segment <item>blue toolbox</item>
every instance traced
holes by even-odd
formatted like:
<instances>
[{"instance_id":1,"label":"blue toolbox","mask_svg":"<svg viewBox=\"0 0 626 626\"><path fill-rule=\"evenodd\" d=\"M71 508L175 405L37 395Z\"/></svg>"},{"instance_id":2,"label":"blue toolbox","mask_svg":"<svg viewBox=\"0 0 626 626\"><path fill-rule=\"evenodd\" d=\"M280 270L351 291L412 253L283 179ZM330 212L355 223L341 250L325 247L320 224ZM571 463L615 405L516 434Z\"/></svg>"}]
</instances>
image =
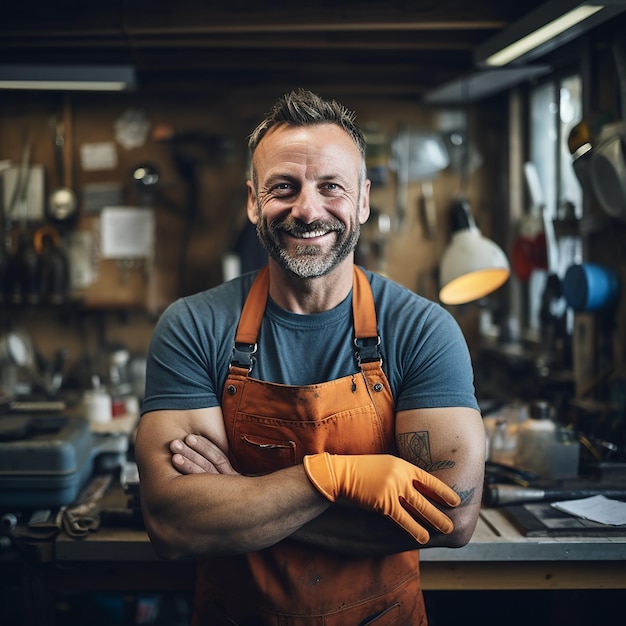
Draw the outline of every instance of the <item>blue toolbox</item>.
<instances>
[{"instance_id":1,"label":"blue toolbox","mask_svg":"<svg viewBox=\"0 0 626 626\"><path fill-rule=\"evenodd\" d=\"M92 474L95 456L98 452L94 436L87 421L80 417L71 417L58 414L38 415L10 415L0 416L0 510L15 509L30 510L65 506L75 501L81 489Z\"/></svg>"}]
</instances>

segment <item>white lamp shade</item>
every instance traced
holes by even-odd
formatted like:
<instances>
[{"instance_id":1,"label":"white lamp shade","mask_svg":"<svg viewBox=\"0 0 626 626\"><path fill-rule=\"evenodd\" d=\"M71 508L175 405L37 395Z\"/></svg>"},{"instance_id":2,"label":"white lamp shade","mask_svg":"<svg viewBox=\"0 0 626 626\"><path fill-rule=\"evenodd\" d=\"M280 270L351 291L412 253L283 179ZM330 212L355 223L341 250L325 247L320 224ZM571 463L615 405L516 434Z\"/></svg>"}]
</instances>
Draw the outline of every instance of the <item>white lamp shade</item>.
<instances>
[{"instance_id":1,"label":"white lamp shade","mask_svg":"<svg viewBox=\"0 0 626 626\"><path fill-rule=\"evenodd\" d=\"M481 298L496 290L506 282L510 274L510 268L508 260L502 249L492 241L484 237L476 227L471 227L453 233L451 241L442 258L440 266L440 281L441 287L439 297L444 304L454 305L467 303Z\"/></svg>"}]
</instances>

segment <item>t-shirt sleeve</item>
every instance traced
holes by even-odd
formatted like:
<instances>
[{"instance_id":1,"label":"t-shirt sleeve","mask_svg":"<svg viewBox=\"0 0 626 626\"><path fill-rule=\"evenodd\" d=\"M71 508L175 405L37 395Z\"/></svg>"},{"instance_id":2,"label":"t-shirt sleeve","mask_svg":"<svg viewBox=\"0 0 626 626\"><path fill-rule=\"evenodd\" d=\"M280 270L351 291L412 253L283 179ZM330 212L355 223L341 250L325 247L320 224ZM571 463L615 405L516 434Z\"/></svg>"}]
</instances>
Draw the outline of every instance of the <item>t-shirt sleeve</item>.
<instances>
[{"instance_id":1,"label":"t-shirt sleeve","mask_svg":"<svg viewBox=\"0 0 626 626\"><path fill-rule=\"evenodd\" d=\"M413 341L407 339L406 343L413 346L410 350L404 352L402 367L403 375L398 395L397 406L398 411L419 408L434 408L459 406L479 409L475 394L473 366L465 338L457 322L449 312L437 305L432 305L413 336Z\"/></svg>"},{"instance_id":2,"label":"t-shirt sleeve","mask_svg":"<svg viewBox=\"0 0 626 626\"><path fill-rule=\"evenodd\" d=\"M219 406L219 400L209 361L212 352L206 345L205 334L201 333L184 300L180 300L169 306L157 322L150 344L146 369L146 390L141 413L156 410L171 409L181 410L215 406Z\"/></svg>"}]
</instances>

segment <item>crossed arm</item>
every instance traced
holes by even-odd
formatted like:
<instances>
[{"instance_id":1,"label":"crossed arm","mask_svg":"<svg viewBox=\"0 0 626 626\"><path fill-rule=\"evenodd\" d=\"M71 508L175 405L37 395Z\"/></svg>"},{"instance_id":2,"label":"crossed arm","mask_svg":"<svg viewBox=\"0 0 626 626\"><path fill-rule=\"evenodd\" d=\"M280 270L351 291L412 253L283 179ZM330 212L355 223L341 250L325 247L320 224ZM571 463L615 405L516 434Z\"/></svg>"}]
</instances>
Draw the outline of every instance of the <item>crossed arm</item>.
<instances>
[{"instance_id":1,"label":"crossed arm","mask_svg":"<svg viewBox=\"0 0 626 626\"><path fill-rule=\"evenodd\" d=\"M190 411L158 411L142 416L137 436L136 451L141 478L141 498L146 527L158 552L169 558L191 557L209 553L237 553L264 548L288 537L350 553L379 554L423 547L409 534L386 517L350 503L340 502L333 504L317 490L301 464L260 477L240 476L229 464L226 437L220 408ZM485 446L481 415L472 409L452 408L400 412L397 417L397 441L402 456L452 487L461 498L461 506L455 507L436 502L436 507L452 520L455 529L449 534L433 530L426 519L416 516L429 530L430 538L425 545L461 546L468 541L475 527L481 500ZM432 500L417 494L429 507Z\"/></svg>"}]
</instances>

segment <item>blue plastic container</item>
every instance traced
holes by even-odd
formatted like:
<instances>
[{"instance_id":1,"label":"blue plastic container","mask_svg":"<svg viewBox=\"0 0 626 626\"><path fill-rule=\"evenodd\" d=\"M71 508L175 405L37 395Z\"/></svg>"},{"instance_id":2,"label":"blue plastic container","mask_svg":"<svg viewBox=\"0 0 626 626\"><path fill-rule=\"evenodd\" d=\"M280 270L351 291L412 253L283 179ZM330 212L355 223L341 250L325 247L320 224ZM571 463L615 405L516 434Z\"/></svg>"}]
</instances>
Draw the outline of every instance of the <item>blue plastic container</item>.
<instances>
[{"instance_id":1,"label":"blue plastic container","mask_svg":"<svg viewBox=\"0 0 626 626\"><path fill-rule=\"evenodd\" d=\"M590 263L582 263L569 267L564 277L562 285L564 298L569 306L575 311L599 311L611 309L617 304L620 294L620 282L617 274L611 267Z\"/></svg>"}]
</instances>

